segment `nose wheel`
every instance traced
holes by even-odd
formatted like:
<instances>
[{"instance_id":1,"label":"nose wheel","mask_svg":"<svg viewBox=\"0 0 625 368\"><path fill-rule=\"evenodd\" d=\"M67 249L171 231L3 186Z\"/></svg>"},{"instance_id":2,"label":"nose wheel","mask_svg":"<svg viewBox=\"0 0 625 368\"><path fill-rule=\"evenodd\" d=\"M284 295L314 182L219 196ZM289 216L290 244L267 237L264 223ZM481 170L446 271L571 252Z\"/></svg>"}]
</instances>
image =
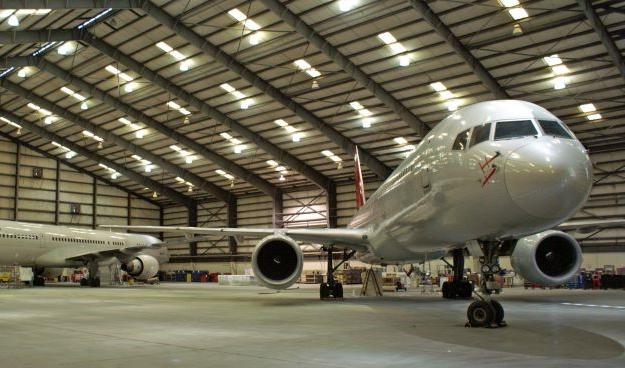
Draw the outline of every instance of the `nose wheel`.
<instances>
[{"instance_id":1,"label":"nose wheel","mask_svg":"<svg viewBox=\"0 0 625 368\"><path fill-rule=\"evenodd\" d=\"M480 243L484 256L479 257L481 278L480 283L480 290L475 292L478 299L470 304L467 311L467 320L466 327L503 327L507 325L504 319L504 310L501 304L497 301L491 298L492 293L498 294L501 290L500 284L496 282L495 277L501 270L498 260L498 251L501 244L498 242L486 242Z\"/></svg>"}]
</instances>

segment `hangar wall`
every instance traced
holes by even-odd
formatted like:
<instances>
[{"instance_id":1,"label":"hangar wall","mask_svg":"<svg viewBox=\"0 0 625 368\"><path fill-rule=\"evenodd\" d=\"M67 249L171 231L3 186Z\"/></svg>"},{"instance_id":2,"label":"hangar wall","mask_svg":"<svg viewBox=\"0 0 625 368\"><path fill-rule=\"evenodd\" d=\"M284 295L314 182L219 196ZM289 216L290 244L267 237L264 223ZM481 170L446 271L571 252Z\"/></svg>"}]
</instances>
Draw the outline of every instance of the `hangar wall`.
<instances>
[{"instance_id":1,"label":"hangar wall","mask_svg":"<svg viewBox=\"0 0 625 368\"><path fill-rule=\"evenodd\" d=\"M94 224L145 225L159 225L160 208L142 199L133 196L129 197L127 193L99 181L94 181L93 177L79 172L61 163L57 166L57 160L47 158L20 144L19 165L17 158L18 146L14 143L0 138L0 219L63 225L92 228ZM41 178L33 178L33 171L36 167L43 169ZM70 208L72 204L79 204L80 213L72 213ZM57 215L57 172L59 176L58 211ZM16 168L18 173L16 186ZM14 194L17 187L17 196Z\"/></svg>"}]
</instances>

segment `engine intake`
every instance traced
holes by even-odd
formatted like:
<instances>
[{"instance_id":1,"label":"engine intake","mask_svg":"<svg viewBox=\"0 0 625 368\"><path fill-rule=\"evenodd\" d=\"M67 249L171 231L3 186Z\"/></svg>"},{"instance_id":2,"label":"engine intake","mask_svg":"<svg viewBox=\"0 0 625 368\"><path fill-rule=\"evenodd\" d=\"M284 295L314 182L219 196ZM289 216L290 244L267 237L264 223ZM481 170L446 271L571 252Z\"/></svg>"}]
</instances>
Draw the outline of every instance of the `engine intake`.
<instances>
[{"instance_id":1,"label":"engine intake","mask_svg":"<svg viewBox=\"0 0 625 368\"><path fill-rule=\"evenodd\" d=\"M125 271L130 275L139 280L147 280L157 275L159 268L159 263L157 259L153 256L143 254L145 255L139 255L128 262L122 264L121 269Z\"/></svg>"},{"instance_id":2,"label":"engine intake","mask_svg":"<svg viewBox=\"0 0 625 368\"><path fill-rule=\"evenodd\" d=\"M284 289L294 284L299 278L302 272L303 266L303 254L298 244L292 239L283 235L271 235L262 239L255 248L252 257L252 265L255 275L260 283L268 288L277 289Z\"/></svg>"},{"instance_id":3,"label":"engine intake","mask_svg":"<svg viewBox=\"0 0 625 368\"><path fill-rule=\"evenodd\" d=\"M582 258L581 248L576 240L572 236L560 231L550 230L519 239L511 255L511 262L513 267L522 277L528 281L539 285L548 286L553 286L561 284L569 280L581 266Z\"/></svg>"}]
</instances>

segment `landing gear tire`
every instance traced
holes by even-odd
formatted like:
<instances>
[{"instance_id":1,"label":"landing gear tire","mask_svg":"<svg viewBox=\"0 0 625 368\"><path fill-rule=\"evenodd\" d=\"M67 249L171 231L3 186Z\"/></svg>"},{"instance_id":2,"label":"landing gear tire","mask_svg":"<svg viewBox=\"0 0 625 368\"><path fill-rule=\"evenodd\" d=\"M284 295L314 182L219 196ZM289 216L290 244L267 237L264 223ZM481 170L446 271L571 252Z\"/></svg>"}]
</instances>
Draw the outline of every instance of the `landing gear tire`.
<instances>
[{"instance_id":1,"label":"landing gear tire","mask_svg":"<svg viewBox=\"0 0 625 368\"><path fill-rule=\"evenodd\" d=\"M343 299L343 289L342 284L337 282L332 285L323 282L320 286L320 299Z\"/></svg>"},{"instance_id":2,"label":"landing gear tire","mask_svg":"<svg viewBox=\"0 0 625 368\"><path fill-rule=\"evenodd\" d=\"M451 291L451 283L449 282L444 282L442 286L442 294L443 298L448 299L452 299L453 297Z\"/></svg>"},{"instance_id":3,"label":"landing gear tire","mask_svg":"<svg viewBox=\"0 0 625 368\"><path fill-rule=\"evenodd\" d=\"M473 291L473 285L472 283L467 281L468 282L463 282L460 284L459 293L460 298L467 299L471 298Z\"/></svg>"},{"instance_id":4,"label":"landing gear tire","mask_svg":"<svg viewBox=\"0 0 625 368\"><path fill-rule=\"evenodd\" d=\"M328 283L321 283L320 288L320 298L323 299L329 299L331 294L331 289Z\"/></svg>"},{"instance_id":5,"label":"landing gear tire","mask_svg":"<svg viewBox=\"0 0 625 368\"><path fill-rule=\"evenodd\" d=\"M332 294L334 298L343 298L343 288L341 283L335 283L335 284L332 290Z\"/></svg>"},{"instance_id":6,"label":"landing gear tire","mask_svg":"<svg viewBox=\"0 0 625 368\"><path fill-rule=\"evenodd\" d=\"M495 300L490 299L492 300L490 302L494 310L494 317L493 322L500 326L505 325L504 318L504 310L501 304Z\"/></svg>"},{"instance_id":7,"label":"landing gear tire","mask_svg":"<svg viewBox=\"0 0 625 368\"><path fill-rule=\"evenodd\" d=\"M442 294L443 298L450 299L470 299L472 295L473 289L473 285L469 281L463 280L456 282L444 282L442 286Z\"/></svg>"},{"instance_id":8,"label":"landing gear tire","mask_svg":"<svg viewBox=\"0 0 625 368\"><path fill-rule=\"evenodd\" d=\"M86 278L82 278L81 280L80 278L80 286L83 287L88 286L88 284L89 284L87 279Z\"/></svg>"},{"instance_id":9,"label":"landing gear tire","mask_svg":"<svg viewBox=\"0 0 625 368\"><path fill-rule=\"evenodd\" d=\"M469 323L471 327L486 327L490 326L493 321L495 317L495 313L492 306L486 301L479 300L471 303L467 311L467 316Z\"/></svg>"}]
</instances>

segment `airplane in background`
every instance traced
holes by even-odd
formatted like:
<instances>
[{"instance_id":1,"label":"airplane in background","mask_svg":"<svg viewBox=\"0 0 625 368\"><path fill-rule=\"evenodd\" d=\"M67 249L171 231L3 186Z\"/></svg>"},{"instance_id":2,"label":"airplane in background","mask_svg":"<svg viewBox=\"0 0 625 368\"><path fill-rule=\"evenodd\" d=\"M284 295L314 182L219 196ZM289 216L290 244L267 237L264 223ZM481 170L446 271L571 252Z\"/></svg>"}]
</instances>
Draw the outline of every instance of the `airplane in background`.
<instances>
[{"instance_id":1,"label":"airplane in background","mask_svg":"<svg viewBox=\"0 0 625 368\"><path fill-rule=\"evenodd\" d=\"M219 228L144 226L106 226L142 232L181 233L188 237L210 235L261 238L253 251L252 266L259 283L274 289L288 288L300 278L303 265L303 254L297 241L320 243L328 253L328 279L320 288L320 297L343 297L342 285L334 280L332 252L339 249L367 263L386 264L417 263L426 257L453 255L455 280L443 285L444 297L471 297L474 286L461 279L465 254L479 258L481 279L477 300L468 307L467 316L472 326L504 325L504 309L491 295L501 290L494 277L501 269L497 258L510 254L514 269L528 281L543 285L556 285L567 281L579 268L582 261L581 248L575 238L561 230L625 226L625 220L599 220L562 223L578 211L588 198L592 183L592 165L585 149L563 122L544 108L528 102L515 100L496 100L475 104L458 110L436 125L365 203L363 184L358 161L356 167L357 202L362 205L346 228L334 229L290 228Z\"/></svg>"},{"instance_id":2,"label":"airplane in background","mask_svg":"<svg viewBox=\"0 0 625 368\"><path fill-rule=\"evenodd\" d=\"M157 275L160 265L169 261L169 254L166 245L158 239L149 235L118 233L107 231L0 220L0 264L14 264L26 267L33 267L35 273L34 286L44 286L43 272L45 268L68 267L80 267L87 266L89 273L89 278L80 280L82 286L100 287L99 269L98 265L114 257L121 262L122 268L137 280L146 281Z\"/></svg>"}]
</instances>

